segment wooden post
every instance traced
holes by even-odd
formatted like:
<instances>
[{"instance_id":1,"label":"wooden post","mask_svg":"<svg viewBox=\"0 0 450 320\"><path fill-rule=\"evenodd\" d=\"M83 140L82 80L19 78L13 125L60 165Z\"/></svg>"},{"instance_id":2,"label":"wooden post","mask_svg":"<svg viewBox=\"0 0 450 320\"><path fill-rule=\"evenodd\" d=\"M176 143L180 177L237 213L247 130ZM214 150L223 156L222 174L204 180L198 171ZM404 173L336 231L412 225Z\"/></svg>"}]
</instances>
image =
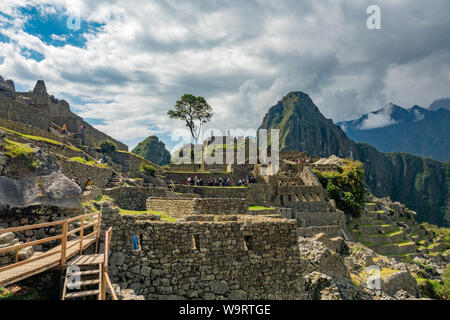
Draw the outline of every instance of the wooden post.
<instances>
[{"instance_id":1,"label":"wooden post","mask_svg":"<svg viewBox=\"0 0 450 320\"><path fill-rule=\"evenodd\" d=\"M83 249L83 244L84 228L84 215L81 219L81 223L80 228L81 226L80 233L80 255L82 255Z\"/></svg>"},{"instance_id":2,"label":"wooden post","mask_svg":"<svg viewBox=\"0 0 450 320\"><path fill-rule=\"evenodd\" d=\"M102 272L102 280L101 291L101 300L106 300L106 272L104 267L103 265Z\"/></svg>"},{"instance_id":3,"label":"wooden post","mask_svg":"<svg viewBox=\"0 0 450 320\"><path fill-rule=\"evenodd\" d=\"M19 249L17 249L16 252L15 258L15 262L18 263Z\"/></svg>"},{"instance_id":4,"label":"wooden post","mask_svg":"<svg viewBox=\"0 0 450 320\"><path fill-rule=\"evenodd\" d=\"M61 265L64 266L65 266L66 262L66 256L67 242L67 238L68 224L67 220L63 222L62 226L62 230L61 249Z\"/></svg>"},{"instance_id":5,"label":"wooden post","mask_svg":"<svg viewBox=\"0 0 450 320\"><path fill-rule=\"evenodd\" d=\"M97 215L97 225L95 226L96 232L96 238L95 253L98 253L99 240L101 231L101 212L99 211Z\"/></svg>"}]
</instances>

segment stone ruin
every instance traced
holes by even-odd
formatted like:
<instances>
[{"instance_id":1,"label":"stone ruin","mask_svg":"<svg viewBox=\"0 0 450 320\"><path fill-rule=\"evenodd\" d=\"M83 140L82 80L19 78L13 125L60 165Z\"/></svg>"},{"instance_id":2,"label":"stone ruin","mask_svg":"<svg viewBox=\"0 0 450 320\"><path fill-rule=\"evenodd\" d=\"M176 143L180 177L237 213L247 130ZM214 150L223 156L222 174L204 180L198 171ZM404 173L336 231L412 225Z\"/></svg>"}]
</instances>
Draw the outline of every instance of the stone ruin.
<instances>
[{"instance_id":1,"label":"stone ruin","mask_svg":"<svg viewBox=\"0 0 450 320\"><path fill-rule=\"evenodd\" d=\"M82 119L82 118L71 112L69 103L64 100L59 100L48 94L44 80L38 80L33 90L29 92L16 92L13 80L5 80L0 77L0 104L3 106L0 109L0 126L6 126L4 122L14 121L14 126L21 127L21 132L27 129L25 125L40 129L47 133L43 136L48 136L56 140L63 138L78 146L84 145L97 147L100 142L107 139L113 141L117 146L119 150L127 151L128 147L124 144L96 129ZM62 135L62 128L65 124L68 131L66 135ZM81 126L87 127L82 133Z\"/></svg>"}]
</instances>

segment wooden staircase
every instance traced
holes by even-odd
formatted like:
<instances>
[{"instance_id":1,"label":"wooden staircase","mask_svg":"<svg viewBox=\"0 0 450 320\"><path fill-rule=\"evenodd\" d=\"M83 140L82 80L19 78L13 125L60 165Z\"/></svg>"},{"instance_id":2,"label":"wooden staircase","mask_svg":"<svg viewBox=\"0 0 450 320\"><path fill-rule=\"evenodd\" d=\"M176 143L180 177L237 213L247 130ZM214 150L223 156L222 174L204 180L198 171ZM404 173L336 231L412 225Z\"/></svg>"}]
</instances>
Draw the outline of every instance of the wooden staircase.
<instances>
[{"instance_id":1,"label":"wooden staircase","mask_svg":"<svg viewBox=\"0 0 450 320\"><path fill-rule=\"evenodd\" d=\"M76 261L72 261L67 266L62 296L62 300L92 296L97 296L98 301L101 299L102 281L102 263L81 265L76 263ZM87 257L86 255L81 257ZM78 270L80 271L73 271Z\"/></svg>"},{"instance_id":2,"label":"wooden staircase","mask_svg":"<svg viewBox=\"0 0 450 320\"><path fill-rule=\"evenodd\" d=\"M97 300L106 300L106 289L108 288L113 300L117 300L115 293L108 275L108 258L112 228L109 228L105 235L105 242L104 253L100 254L82 255L75 258L66 264L67 266L62 295L62 300L70 299L74 299L92 296L97 297Z\"/></svg>"}]
</instances>

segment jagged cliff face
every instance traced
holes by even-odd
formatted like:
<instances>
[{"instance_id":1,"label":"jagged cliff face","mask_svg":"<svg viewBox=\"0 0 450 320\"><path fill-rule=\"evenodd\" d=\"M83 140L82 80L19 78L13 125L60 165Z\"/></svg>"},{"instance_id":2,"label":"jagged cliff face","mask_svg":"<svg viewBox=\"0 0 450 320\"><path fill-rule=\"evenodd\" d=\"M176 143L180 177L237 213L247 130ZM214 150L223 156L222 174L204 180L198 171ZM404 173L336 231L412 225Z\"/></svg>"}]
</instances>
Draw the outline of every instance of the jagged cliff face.
<instances>
[{"instance_id":1,"label":"jagged cliff face","mask_svg":"<svg viewBox=\"0 0 450 320\"><path fill-rule=\"evenodd\" d=\"M348 156L354 151L354 143L345 134L340 127L334 125L332 121L324 117L308 95L302 92L291 92L269 110L265 116L260 129L266 129L271 128L280 130L280 148L283 150L293 150L306 151L310 154L314 154L320 156L338 155L343 157Z\"/></svg>"},{"instance_id":2,"label":"jagged cliff face","mask_svg":"<svg viewBox=\"0 0 450 320\"><path fill-rule=\"evenodd\" d=\"M356 143L352 140L336 125L330 120L325 118L314 104L308 95L301 92L292 92L271 108L264 118L261 128L267 129L274 128L280 129L280 150L293 150L306 151L311 154L327 157L334 154L343 157L349 157L360 161L364 164L365 174L365 181L371 192L378 197L390 196L394 201L399 201L418 213L417 221L425 221L443 226L450 226L450 163L444 163L431 159L403 153L383 153L366 143Z\"/></svg>"},{"instance_id":3,"label":"jagged cliff face","mask_svg":"<svg viewBox=\"0 0 450 320\"><path fill-rule=\"evenodd\" d=\"M144 140L137 145L131 152L134 153L142 157L147 160L159 165L165 165L170 164L171 155L169 151L165 148L165 144L161 141L155 136L150 136Z\"/></svg>"}]
</instances>

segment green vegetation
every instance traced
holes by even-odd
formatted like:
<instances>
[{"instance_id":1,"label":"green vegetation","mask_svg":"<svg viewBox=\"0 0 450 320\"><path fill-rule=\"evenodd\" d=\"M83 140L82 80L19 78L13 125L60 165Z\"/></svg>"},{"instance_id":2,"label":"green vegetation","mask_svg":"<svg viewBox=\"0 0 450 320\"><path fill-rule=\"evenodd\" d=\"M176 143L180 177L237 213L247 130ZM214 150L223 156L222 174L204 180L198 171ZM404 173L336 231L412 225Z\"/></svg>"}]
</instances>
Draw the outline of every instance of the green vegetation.
<instances>
[{"instance_id":1,"label":"green vegetation","mask_svg":"<svg viewBox=\"0 0 450 320\"><path fill-rule=\"evenodd\" d=\"M5 142L4 146L6 151L6 155L12 158L32 159L34 153L34 149L25 144L9 140L9 139L5 138Z\"/></svg>"},{"instance_id":2,"label":"green vegetation","mask_svg":"<svg viewBox=\"0 0 450 320\"><path fill-rule=\"evenodd\" d=\"M91 159L87 160L81 157L74 157L69 159L70 161L74 161L89 165L95 166L103 168L107 168L110 167L106 164L101 164L97 163L92 160Z\"/></svg>"},{"instance_id":3,"label":"green vegetation","mask_svg":"<svg viewBox=\"0 0 450 320\"><path fill-rule=\"evenodd\" d=\"M60 146L64 146L73 150L74 151L78 152L82 152L82 150L73 146L67 145L58 141L52 139L39 136L27 135L29 134L24 134L2 127L0 127L0 129L16 135L36 141L41 141L49 143L55 145Z\"/></svg>"},{"instance_id":4,"label":"green vegetation","mask_svg":"<svg viewBox=\"0 0 450 320\"><path fill-rule=\"evenodd\" d=\"M161 141L155 136L149 136L144 140L139 143L131 152L137 155L142 157L147 160L158 165L166 165L170 164L171 155L169 151L165 148L165 144Z\"/></svg>"},{"instance_id":5,"label":"green vegetation","mask_svg":"<svg viewBox=\"0 0 450 320\"><path fill-rule=\"evenodd\" d=\"M414 276L420 287L422 293L425 297L433 299L450 300L450 265L447 265L442 274L442 282L436 280L426 279L414 274Z\"/></svg>"},{"instance_id":6,"label":"green vegetation","mask_svg":"<svg viewBox=\"0 0 450 320\"><path fill-rule=\"evenodd\" d=\"M140 171L145 173L146 174L153 176L155 176L156 170L154 166L142 163L141 166Z\"/></svg>"},{"instance_id":7,"label":"green vegetation","mask_svg":"<svg viewBox=\"0 0 450 320\"><path fill-rule=\"evenodd\" d=\"M43 299L40 297L38 292L34 289L32 288L24 287L22 288L16 288L20 290L14 290L14 291L3 288L0 288L0 300L39 300Z\"/></svg>"},{"instance_id":8,"label":"green vegetation","mask_svg":"<svg viewBox=\"0 0 450 320\"><path fill-rule=\"evenodd\" d=\"M275 210L275 208L273 207L256 206L255 206L251 206L247 208L250 210Z\"/></svg>"},{"instance_id":9,"label":"green vegetation","mask_svg":"<svg viewBox=\"0 0 450 320\"><path fill-rule=\"evenodd\" d=\"M143 214L148 213L161 216L161 220L164 220L170 222L175 222L176 220L175 218L171 217L164 212L156 211L141 211L129 210L121 209L120 207L120 214L123 215L139 215Z\"/></svg>"},{"instance_id":10,"label":"green vegetation","mask_svg":"<svg viewBox=\"0 0 450 320\"><path fill-rule=\"evenodd\" d=\"M450 228L439 227L435 225L433 225L425 222L421 224L428 230L434 232L436 236L441 238L447 247L450 247Z\"/></svg>"},{"instance_id":11,"label":"green vegetation","mask_svg":"<svg viewBox=\"0 0 450 320\"><path fill-rule=\"evenodd\" d=\"M25 144L9 140L9 139L5 138L4 141L5 154L9 157L13 159L18 159L24 162L24 166L28 169L33 170L39 168L41 165L41 161L34 159L34 153L35 153L34 149Z\"/></svg>"},{"instance_id":12,"label":"green vegetation","mask_svg":"<svg viewBox=\"0 0 450 320\"><path fill-rule=\"evenodd\" d=\"M189 129L192 137L197 145L199 137L201 130L201 126L206 123L211 119L213 115L211 106L207 102L203 97L199 96L197 97L191 94L185 94L176 102L174 111L169 109L167 113L171 119L177 119L182 120ZM191 158L194 157L192 148L191 150ZM193 161L193 168L195 172L195 164ZM198 124L194 123L198 120Z\"/></svg>"},{"instance_id":13,"label":"green vegetation","mask_svg":"<svg viewBox=\"0 0 450 320\"><path fill-rule=\"evenodd\" d=\"M364 181L364 172L362 162L344 159L344 164L341 168L341 172L333 171L322 171L314 170L314 171L322 185L326 189L328 197L335 200L337 207L347 213L351 214L355 217L359 217L362 209L364 206L364 196L365 192Z\"/></svg>"},{"instance_id":14,"label":"green vegetation","mask_svg":"<svg viewBox=\"0 0 450 320\"><path fill-rule=\"evenodd\" d=\"M105 140L101 142L99 146L101 152L107 154L109 154L115 152L117 149L117 145L113 142L109 140Z\"/></svg>"}]
</instances>

